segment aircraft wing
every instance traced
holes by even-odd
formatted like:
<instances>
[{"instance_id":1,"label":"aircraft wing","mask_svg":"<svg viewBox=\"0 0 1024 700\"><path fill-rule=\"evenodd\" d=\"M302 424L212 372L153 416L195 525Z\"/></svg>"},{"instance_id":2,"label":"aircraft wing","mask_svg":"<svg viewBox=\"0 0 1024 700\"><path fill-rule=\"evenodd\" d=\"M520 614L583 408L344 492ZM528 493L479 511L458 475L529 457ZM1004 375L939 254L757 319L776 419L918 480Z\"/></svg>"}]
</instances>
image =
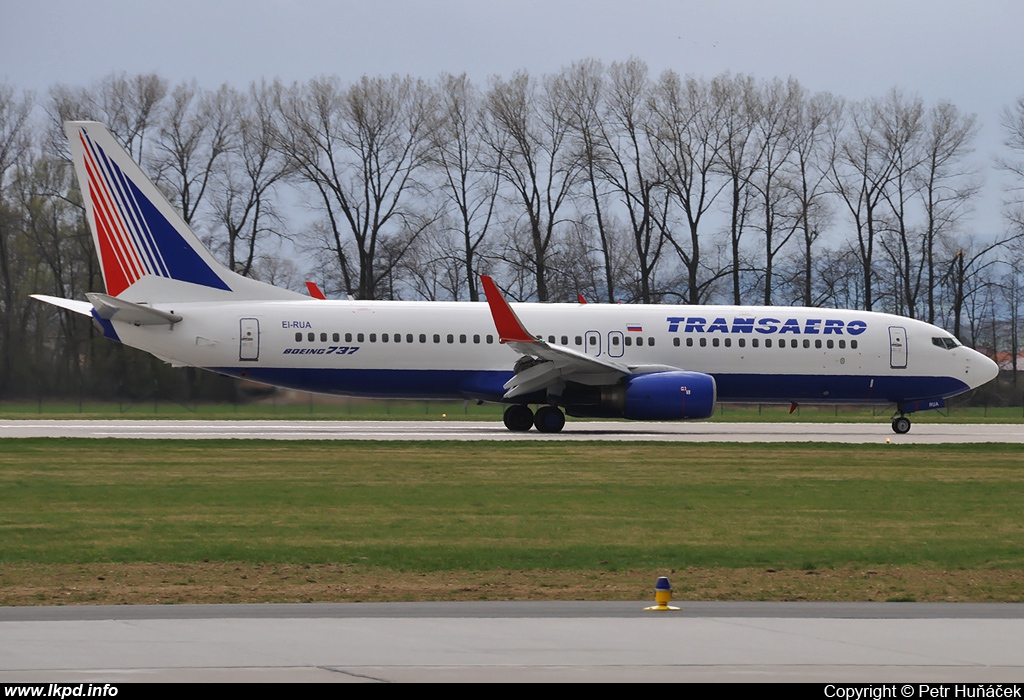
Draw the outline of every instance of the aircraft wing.
<instances>
[{"instance_id":1,"label":"aircraft wing","mask_svg":"<svg viewBox=\"0 0 1024 700\"><path fill-rule=\"evenodd\" d=\"M546 389L559 393L567 381L594 386L613 384L623 377L636 374L675 370L679 368L663 365L629 365L591 356L572 348L547 342L530 334L498 289L492 278L488 276L480 277L500 342L507 345L520 354L535 358L540 361L524 367L503 386L507 391L502 398L509 399Z\"/></svg>"}]
</instances>

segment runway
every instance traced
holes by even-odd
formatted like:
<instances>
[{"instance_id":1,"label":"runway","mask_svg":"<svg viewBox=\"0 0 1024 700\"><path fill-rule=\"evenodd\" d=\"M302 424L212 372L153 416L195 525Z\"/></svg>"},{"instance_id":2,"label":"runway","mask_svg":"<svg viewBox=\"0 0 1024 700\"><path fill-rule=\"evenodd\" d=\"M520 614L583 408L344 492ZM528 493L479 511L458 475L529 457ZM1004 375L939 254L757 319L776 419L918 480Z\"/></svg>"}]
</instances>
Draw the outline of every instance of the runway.
<instances>
[{"instance_id":1,"label":"runway","mask_svg":"<svg viewBox=\"0 0 1024 700\"><path fill-rule=\"evenodd\" d=\"M1024 424L923 423L914 425L910 433L903 435L893 433L886 419L881 417L877 423L731 423L723 422L647 423L583 421L567 423L561 434L511 433L498 421L269 421L125 420L25 420L0 422L0 438L59 437L155 439L233 439L320 440L483 440L714 442L822 442L867 443L919 444L994 442L1024 444Z\"/></svg>"},{"instance_id":2,"label":"runway","mask_svg":"<svg viewBox=\"0 0 1024 700\"><path fill-rule=\"evenodd\" d=\"M870 682L1019 682L1024 675L1024 606L1006 604L686 603L675 613L643 612L643 602L590 603L555 602L428 603L202 606L110 606L43 608L0 608L0 682L69 682L106 683L160 681L303 682L640 682L687 681L863 683Z\"/></svg>"},{"instance_id":3,"label":"runway","mask_svg":"<svg viewBox=\"0 0 1024 700\"><path fill-rule=\"evenodd\" d=\"M793 681L827 683L912 682L1008 683L1024 679L1024 606L1012 604L818 603L683 603L680 613L642 612L650 602L488 602L484 603L435 603L173 606L87 606L0 608L0 682L53 682L102 683L167 681L292 682L647 682L670 681L738 682ZM230 421L6 421L0 424L0 437L65 437L153 439L484 440L727 442L840 442L910 444L986 442L1024 443L1024 425L919 424L908 435L894 435L883 418L877 424L769 423L673 423L572 422L558 435L512 434L498 422Z\"/></svg>"}]
</instances>

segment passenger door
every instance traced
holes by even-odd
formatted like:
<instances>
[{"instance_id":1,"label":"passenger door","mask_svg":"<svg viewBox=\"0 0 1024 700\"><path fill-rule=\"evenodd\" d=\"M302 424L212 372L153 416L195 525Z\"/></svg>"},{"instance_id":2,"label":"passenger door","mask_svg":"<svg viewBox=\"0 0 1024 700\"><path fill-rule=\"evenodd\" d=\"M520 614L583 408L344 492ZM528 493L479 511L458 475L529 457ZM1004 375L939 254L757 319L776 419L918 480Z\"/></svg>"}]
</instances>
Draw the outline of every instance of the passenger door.
<instances>
[{"instance_id":1,"label":"passenger door","mask_svg":"<svg viewBox=\"0 0 1024 700\"><path fill-rule=\"evenodd\" d=\"M905 328L893 326L889 327L890 343L890 366L894 369L903 369L907 368L908 357L907 340L907 333Z\"/></svg>"},{"instance_id":2,"label":"passenger door","mask_svg":"<svg viewBox=\"0 0 1024 700\"><path fill-rule=\"evenodd\" d=\"M239 361L258 361L259 355L259 321L255 318L242 318L240 321L240 334Z\"/></svg>"}]
</instances>

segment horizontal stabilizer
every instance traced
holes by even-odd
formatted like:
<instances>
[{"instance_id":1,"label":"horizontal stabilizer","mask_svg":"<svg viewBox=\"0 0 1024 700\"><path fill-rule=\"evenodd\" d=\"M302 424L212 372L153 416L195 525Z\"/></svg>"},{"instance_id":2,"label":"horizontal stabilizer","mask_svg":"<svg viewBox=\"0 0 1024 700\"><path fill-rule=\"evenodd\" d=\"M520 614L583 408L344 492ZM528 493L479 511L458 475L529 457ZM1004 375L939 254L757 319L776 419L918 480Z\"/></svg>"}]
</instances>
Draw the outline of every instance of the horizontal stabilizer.
<instances>
[{"instance_id":1,"label":"horizontal stabilizer","mask_svg":"<svg viewBox=\"0 0 1024 700\"><path fill-rule=\"evenodd\" d=\"M160 325L173 324L182 320L182 316L120 299L105 294L93 293L88 293L87 296L99 317L105 320L114 320L139 326L144 325Z\"/></svg>"},{"instance_id":2,"label":"horizontal stabilizer","mask_svg":"<svg viewBox=\"0 0 1024 700\"><path fill-rule=\"evenodd\" d=\"M88 302L69 299L40 294L31 294L31 298L62 308L69 310L82 315L88 316L92 316L93 306Z\"/></svg>"}]
</instances>

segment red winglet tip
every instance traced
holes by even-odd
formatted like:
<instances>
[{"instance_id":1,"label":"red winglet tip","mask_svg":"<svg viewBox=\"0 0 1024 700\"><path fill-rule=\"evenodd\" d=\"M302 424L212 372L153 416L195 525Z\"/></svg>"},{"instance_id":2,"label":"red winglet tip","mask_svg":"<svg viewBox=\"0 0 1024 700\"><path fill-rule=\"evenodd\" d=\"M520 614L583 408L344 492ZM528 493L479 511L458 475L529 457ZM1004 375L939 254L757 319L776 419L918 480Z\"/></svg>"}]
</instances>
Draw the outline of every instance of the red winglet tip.
<instances>
[{"instance_id":1,"label":"red winglet tip","mask_svg":"<svg viewBox=\"0 0 1024 700\"><path fill-rule=\"evenodd\" d=\"M492 278L482 274L480 277L499 339L500 343L517 342L533 343L537 340L528 333L497 287Z\"/></svg>"},{"instance_id":2,"label":"red winglet tip","mask_svg":"<svg viewBox=\"0 0 1024 700\"><path fill-rule=\"evenodd\" d=\"M306 281L305 283L310 296L317 299L326 300L326 297L315 282L310 281Z\"/></svg>"},{"instance_id":3,"label":"red winglet tip","mask_svg":"<svg viewBox=\"0 0 1024 700\"><path fill-rule=\"evenodd\" d=\"M587 302L585 298L584 298L582 294L578 293L577 295L579 304L586 304Z\"/></svg>"}]
</instances>

